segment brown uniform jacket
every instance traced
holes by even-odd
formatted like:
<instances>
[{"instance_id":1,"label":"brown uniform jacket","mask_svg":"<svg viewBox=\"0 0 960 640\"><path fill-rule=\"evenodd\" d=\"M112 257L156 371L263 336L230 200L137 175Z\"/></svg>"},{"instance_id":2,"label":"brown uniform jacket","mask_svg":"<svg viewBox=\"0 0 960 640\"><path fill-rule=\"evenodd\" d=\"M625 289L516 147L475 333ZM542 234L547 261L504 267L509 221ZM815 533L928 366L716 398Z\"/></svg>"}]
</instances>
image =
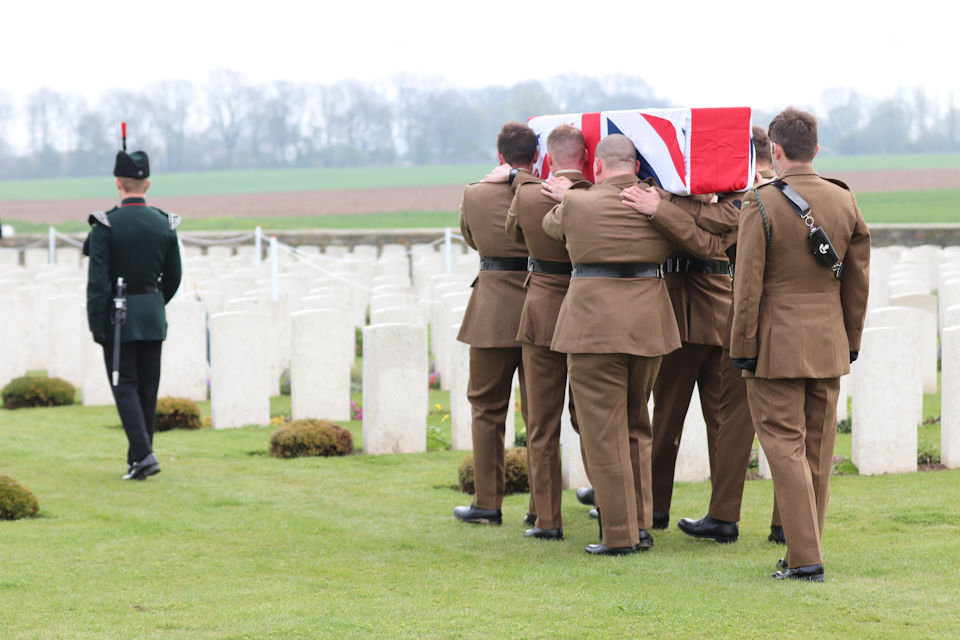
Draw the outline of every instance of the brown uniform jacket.
<instances>
[{"instance_id":1,"label":"brown uniform jacket","mask_svg":"<svg viewBox=\"0 0 960 640\"><path fill-rule=\"evenodd\" d=\"M620 353L652 357L666 354L680 348L680 339L675 318L664 281L660 278L573 278L561 308L551 349L567 353ZM589 189L571 189L566 192L563 202L544 217L543 227L549 236L564 239L573 264L632 262L662 263L673 250L672 244L658 232L649 219L622 204L620 194L623 189L639 183L633 174L612 177Z\"/></svg>"},{"instance_id":2,"label":"brown uniform jacket","mask_svg":"<svg viewBox=\"0 0 960 640\"><path fill-rule=\"evenodd\" d=\"M671 257L691 259L727 261L727 257L724 251L727 245L735 241L739 217L739 196L725 196L713 205L692 197L683 197L658 189L661 196L661 202L651 222L678 247ZM697 344L722 346L729 333L729 317L732 304L732 279L726 274L672 273L665 276L682 341ZM702 224L715 235L711 242L703 244L690 237L692 230L689 225L685 225L686 234L675 235L666 231L657 217L679 218L684 217L695 225Z\"/></svg>"},{"instance_id":3,"label":"brown uniform jacket","mask_svg":"<svg viewBox=\"0 0 960 640\"><path fill-rule=\"evenodd\" d=\"M473 290L465 312L457 339L474 347L489 348L520 347L516 339L525 295L524 286L527 271L491 271L480 271L472 285ZM513 195L512 191L506 183L472 183L465 188L461 205L460 224L461 232L467 244L477 250L481 257L528 257L525 244L512 241L504 232L507 214Z\"/></svg>"},{"instance_id":4,"label":"brown uniform jacket","mask_svg":"<svg viewBox=\"0 0 960 640\"><path fill-rule=\"evenodd\" d=\"M869 282L870 235L851 191L818 176L810 165L785 170L780 178L794 188L809 204L816 223L823 227L844 264L842 279L837 281L832 270L818 265L808 243L808 227L796 214L786 197L773 185L764 185L757 190L769 227L769 246L757 196L751 191L744 195L738 239L734 309L730 347L731 356L737 358L757 358L756 376L764 378L832 378L849 373L849 351L858 351L865 316Z\"/></svg>"},{"instance_id":5,"label":"brown uniform jacket","mask_svg":"<svg viewBox=\"0 0 960 640\"><path fill-rule=\"evenodd\" d=\"M542 218L558 204L540 192L542 180L525 171L520 171L513 183L515 194L507 216L506 233L514 242L525 243L531 257L554 262L571 262L563 242L548 236L542 227ZM522 343L547 347L551 345L560 308L570 282L570 275L548 274L530 272L525 283L526 292L517 339ZM574 184L572 188L586 188L592 185L579 171L561 171L556 174L569 178Z\"/></svg>"}]
</instances>

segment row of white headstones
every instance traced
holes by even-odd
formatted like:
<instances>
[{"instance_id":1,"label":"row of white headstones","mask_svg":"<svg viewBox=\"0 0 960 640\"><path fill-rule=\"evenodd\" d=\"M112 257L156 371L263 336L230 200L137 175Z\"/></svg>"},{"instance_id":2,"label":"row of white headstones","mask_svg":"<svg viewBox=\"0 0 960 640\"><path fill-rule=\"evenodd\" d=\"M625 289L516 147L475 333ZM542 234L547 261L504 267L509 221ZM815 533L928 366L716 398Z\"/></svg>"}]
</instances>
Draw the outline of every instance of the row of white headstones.
<instances>
[{"instance_id":1,"label":"row of white headstones","mask_svg":"<svg viewBox=\"0 0 960 640\"><path fill-rule=\"evenodd\" d=\"M355 357L355 329L363 329L363 450L368 453L425 451L430 351L443 388L450 391L451 444L454 449L471 449L470 408L466 396L470 351L455 339L478 265L475 252L457 253L449 265L443 253L428 245L411 247L358 245L349 252L346 247L303 247L278 253L276 278L271 278L269 263L254 260L253 246L184 248L184 284L167 309L169 332L164 347L160 395L205 400L209 386L213 427L218 429L269 422L271 395L278 395L281 370L289 368L292 418L350 419L350 376ZM936 393L938 340L942 343L941 461L948 467L960 466L960 280L960 248L876 248L872 254L870 303L860 358L841 382L838 418L847 418L848 398L853 397L853 461L863 474L916 471L917 425L921 420L923 393ZM55 265L28 255L12 260L13 250L0 250L0 314L6 327L0 334L0 385L29 369L44 369L81 387L84 404L112 403L102 352L86 329L84 310L85 263L74 249L60 249ZM684 429L676 476L679 481L699 481L710 476L704 422L695 391ZM565 485L586 484L576 436L565 413L562 440ZM515 402L511 400L506 442L512 445ZM760 475L770 476L761 451Z\"/></svg>"}]
</instances>

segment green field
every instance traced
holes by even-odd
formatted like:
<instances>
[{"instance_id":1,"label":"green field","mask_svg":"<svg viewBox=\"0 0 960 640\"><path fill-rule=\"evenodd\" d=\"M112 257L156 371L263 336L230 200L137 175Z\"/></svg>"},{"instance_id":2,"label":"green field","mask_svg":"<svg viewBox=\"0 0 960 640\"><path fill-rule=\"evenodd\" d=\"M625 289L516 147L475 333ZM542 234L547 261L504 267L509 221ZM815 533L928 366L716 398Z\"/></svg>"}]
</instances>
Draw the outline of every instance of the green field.
<instances>
[{"instance_id":1,"label":"green field","mask_svg":"<svg viewBox=\"0 0 960 640\"><path fill-rule=\"evenodd\" d=\"M415 166L227 171L158 174L152 179L151 195L155 197L266 193L338 189L362 189L378 187L403 187L465 184L485 175L493 166L492 162L487 165ZM115 194L114 178L110 176L60 179L40 179L0 181L0 200L68 199L109 197Z\"/></svg>"},{"instance_id":2,"label":"green field","mask_svg":"<svg viewBox=\"0 0 960 640\"><path fill-rule=\"evenodd\" d=\"M315 190L466 184L485 174L494 165L492 160L490 164L431 166L407 166L221 171L157 174L150 194L159 197L283 192ZM58 179L0 180L0 200L72 199L105 197L113 193L112 176ZM950 154L916 154L819 157L814 166L823 172L856 170L952 168L960 167L960 153Z\"/></svg>"},{"instance_id":3,"label":"green field","mask_svg":"<svg viewBox=\"0 0 960 640\"><path fill-rule=\"evenodd\" d=\"M114 408L61 407L0 412L0 474L14 477L38 494L42 511L37 519L0 523L0 634L4 639L41 638L283 639L288 638L693 638L955 638L960 636L960 518L957 507L960 470L873 477L835 476L824 541L827 583L775 583L769 576L783 548L766 541L772 500L772 483L762 480L746 482L740 541L729 546L691 539L674 528L655 532L656 547L647 554L618 558L590 558L582 548L597 539L597 527L569 490L564 494L565 541L557 543L522 538L527 495L507 496L502 527L471 526L454 521L452 508L470 499L453 487L463 453L439 449L420 454L279 460L266 455L271 427L158 433L155 446L164 472L142 484L122 482L124 439ZM701 516L708 502L709 483L679 483L671 517ZM290 398L274 398L272 413L287 412ZM850 435L839 435L837 452L849 456ZM936 426L921 429L921 438L935 438ZM445 424L435 406L430 424ZM445 402L444 394L433 392L430 401ZM359 437L359 422L347 425Z\"/></svg>"}]
</instances>

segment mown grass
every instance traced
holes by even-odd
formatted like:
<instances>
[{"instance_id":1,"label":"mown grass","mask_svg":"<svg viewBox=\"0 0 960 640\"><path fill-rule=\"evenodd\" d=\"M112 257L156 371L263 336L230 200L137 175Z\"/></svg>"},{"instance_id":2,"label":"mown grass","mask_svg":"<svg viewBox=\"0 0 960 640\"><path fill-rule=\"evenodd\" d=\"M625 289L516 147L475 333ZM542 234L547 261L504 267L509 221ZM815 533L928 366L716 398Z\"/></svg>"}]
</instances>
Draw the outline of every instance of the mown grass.
<instances>
[{"instance_id":1,"label":"mown grass","mask_svg":"<svg viewBox=\"0 0 960 640\"><path fill-rule=\"evenodd\" d=\"M218 171L158 174L153 180L151 195L155 197L244 194L339 189L364 189L380 187L405 187L465 184L481 177L495 164L491 158L491 163L474 165L398 166L339 168ZM0 181L0 200L18 200L98 198L113 191L113 178L109 176L18 180Z\"/></svg>"},{"instance_id":2,"label":"mown grass","mask_svg":"<svg viewBox=\"0 0 960 640\"><path fill-rule=\"evenodd\" d=\"M581 548L596 539L596 526L569 491L564 495L565 542L543 543L521 537L527 495L507 497L504 527L466 526L452 519L451 508L470 499L452 488L463 452L439 450L423 454L280 460L265 455L271 427L255 426L226 431L164 432L155 439L164 472L144 483L122 483L124 440L114 408L63 407L0 412L0 471L29 486L41 500L40 518L0 523L0 634L4 638L400 638L599 637L956 638L960 632L960 547L955 543L960 530L960 471L872 477L834 476L825 541L828 581L822 585L776 583L768 577L783 549L765 541L773 493L769 480L746 483L740 542L730 546L689 539L674 528L656 534L656 547L646 555L621 558L589 558ZM702 515L710 493L707 483L681 484L676 488L672 518ZM271 411L282 414L288 400L276 398Z\"/></svg>"}]
</instances>

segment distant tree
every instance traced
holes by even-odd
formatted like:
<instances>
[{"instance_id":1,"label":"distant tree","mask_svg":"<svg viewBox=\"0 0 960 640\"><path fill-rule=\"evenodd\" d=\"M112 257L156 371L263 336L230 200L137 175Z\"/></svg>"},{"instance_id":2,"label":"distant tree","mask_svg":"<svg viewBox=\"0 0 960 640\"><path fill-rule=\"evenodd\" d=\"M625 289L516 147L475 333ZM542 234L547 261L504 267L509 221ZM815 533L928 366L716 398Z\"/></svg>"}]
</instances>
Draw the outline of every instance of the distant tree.
<instances>
[{"instance_id":1,"label":"distant tree","mask_svg":"<svg viewBox=\"0 0 960 640\"><path fill-rule=\"evenodd\" d=\"M328 166L346 166L362 164L380 165L394 163L396 156L396 151L392 136L392 125L393 111L389 103L379 94L368 86L356 81L344 81L324 89L320 102L323 119L323 146L320 161Z\"/></svg>"},{"instance_id":2,"label":"distant tree","mask_svg":"<svg viewBox=\"0 0 960 640\"><path fill-rule=\"evenodd\" d=\"M28 95L26 103L26 109L28 128L28 137L32 153L28 167L39 175L53 176L62 175L64 167L62 150L71 147L71 135L74 129L72 121L73 117L69 97L45 86Z\"/></svg>"},{"instance_id":3,"label":"distant tree","mask_svg":"<svg viewBox=\"0 0 960 640\"><path fill-rule=\"evenodd\" d=\"M206 87L206 100L207 114L210 124L210 137L217 147L214 151L218 165L227 168L233 168L239 164L238 152L245 129L249 127L252 110L252 99L255 93L247 83L242 74L235 71L222 69L213 72Z\"/></svg>"},{"instance_id":4,"label":"distant tree","mask_svg":"<svg viewBox=\"0 0 960 640\"><path fill-rule=\"evenodd\" d=\"M258 91L252 102L252 115L250 125L250 143L251 163L256 166L279 167L299 164L304 148L304 127L308 115L307 110L310 86L288 82L276 82Z\"/></svg>"},{"instance_id":5,"label":"distant tree","mask_svg":"<svg viewBox=\"0 0 960 640\"><path fill-rule=\"evenodd\" d=\"M197 167L190 160L191 156L188 152L190 127L197 104L197 88L187 80L170 80L149 85L144 91L142 101L149 128L155 130L162 142L162 148L155 150L158 167L171 171L178 171Z\"/></svg>"}]
</instances>

